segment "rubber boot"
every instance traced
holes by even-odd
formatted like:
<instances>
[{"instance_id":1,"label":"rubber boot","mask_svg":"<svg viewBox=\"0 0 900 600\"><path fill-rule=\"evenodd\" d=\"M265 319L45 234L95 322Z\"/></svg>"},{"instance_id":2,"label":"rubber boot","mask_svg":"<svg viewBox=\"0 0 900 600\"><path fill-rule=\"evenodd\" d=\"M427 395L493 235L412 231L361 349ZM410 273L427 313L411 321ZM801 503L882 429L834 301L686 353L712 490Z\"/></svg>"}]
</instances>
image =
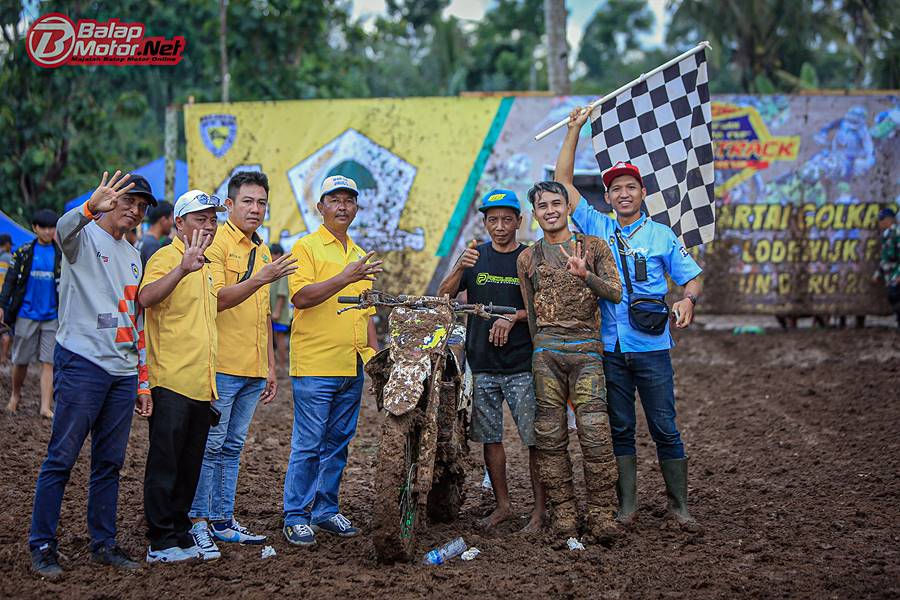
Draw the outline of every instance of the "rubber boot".
<instances>
[{"instance_id":1,"label":"rubber boot","mask_svg":"<svg viewBox=\"0 0 900 600\"><path fill-rule=\"evenodd\" d=\"M666 487L669 515L679 526L684 532L698 534L703 532L701 525L689 514L687 503L688 487L688 458L661 460L660 466Z\"/></svg>"},{"instance_id":2,"label":"rubber boot","mask_svg":"<svg viewBox=\"0 0 900 600\"><path fill-rule=\"evenodd\" d=\"M616 515L616 521L626 527L630 526L637 520L637 493L636 478L637 472L636 455L616 456L616 461L618 473L618 479L616 485L616 490L618 501L618 509Z\"/></svg>"}]
</instances>

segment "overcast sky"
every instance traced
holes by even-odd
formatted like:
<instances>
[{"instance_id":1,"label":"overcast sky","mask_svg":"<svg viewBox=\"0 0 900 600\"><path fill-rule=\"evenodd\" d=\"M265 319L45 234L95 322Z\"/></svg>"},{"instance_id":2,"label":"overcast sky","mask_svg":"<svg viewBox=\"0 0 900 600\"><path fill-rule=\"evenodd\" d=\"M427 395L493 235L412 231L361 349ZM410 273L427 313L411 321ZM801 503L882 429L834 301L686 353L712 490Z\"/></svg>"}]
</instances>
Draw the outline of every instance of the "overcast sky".
<instances>
[{"instance_id":1,"label":"overcast sky","mask_svg":"<svg viewBox=\"0 0 900 600\"><path fill-rule=\"evenodd\" d=\"M577 55L577 50L579 46L584 27L600 4L597 0L566 0L566 5L569 11L569 16L567 26L567 36L573 55ZM452 0L445 13L459 18L478 21L482 18L487 8L492 4L491 0ZM645 40L648 47L658 46L662 44L664 33L665 0L649 0L648 3L656 18L654 32ZM367 15L381 14L385 13L385 0L353 0L353 17L363 17Z\"/></svg>"}]
</instances>

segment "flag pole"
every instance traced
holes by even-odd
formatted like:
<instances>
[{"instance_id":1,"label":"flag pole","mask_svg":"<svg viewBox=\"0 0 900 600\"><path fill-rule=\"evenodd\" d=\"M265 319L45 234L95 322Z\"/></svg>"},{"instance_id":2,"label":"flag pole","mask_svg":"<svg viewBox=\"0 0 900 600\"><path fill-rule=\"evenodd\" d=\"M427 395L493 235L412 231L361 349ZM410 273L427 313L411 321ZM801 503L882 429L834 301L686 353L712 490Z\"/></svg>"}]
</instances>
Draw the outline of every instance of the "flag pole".
<instances>
[{"instance_id":1,"label":"flag pole","mask_svg":"<svg viewBox=\"0 0 900 600\"><path fill-rule=\"evenodd\" d=\"M596 107L644 81L656 74L678 63L686 58L703 50L712 47L708 41L703 41L690 50L676 57L645 74L641 74L638 78L595 101L588 106L592 112ZM566 125L570 121L567 117L535 136L534 140L539 141Z\"/></svg>"}]
</instances>

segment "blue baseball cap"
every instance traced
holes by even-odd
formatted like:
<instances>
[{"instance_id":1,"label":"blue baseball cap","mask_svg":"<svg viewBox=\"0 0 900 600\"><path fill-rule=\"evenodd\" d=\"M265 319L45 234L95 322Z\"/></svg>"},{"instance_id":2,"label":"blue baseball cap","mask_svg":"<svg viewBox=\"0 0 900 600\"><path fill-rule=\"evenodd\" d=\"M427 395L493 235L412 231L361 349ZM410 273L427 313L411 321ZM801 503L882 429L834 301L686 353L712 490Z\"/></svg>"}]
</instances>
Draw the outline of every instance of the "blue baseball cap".
<instances>
[{"instance_id":1,"label":"blue baseball cap","mask_svg":"<svg viewBox=\"0 0 900 600\"><path fill-rule=\"evenodd\" d=\"M482 199L481 205L478 210L484 214L488 209L505 207L515 210L517 214L521 213L520 203L514 191L503 189L496 189L487 193Z\"/></svg>"}]
</instances>

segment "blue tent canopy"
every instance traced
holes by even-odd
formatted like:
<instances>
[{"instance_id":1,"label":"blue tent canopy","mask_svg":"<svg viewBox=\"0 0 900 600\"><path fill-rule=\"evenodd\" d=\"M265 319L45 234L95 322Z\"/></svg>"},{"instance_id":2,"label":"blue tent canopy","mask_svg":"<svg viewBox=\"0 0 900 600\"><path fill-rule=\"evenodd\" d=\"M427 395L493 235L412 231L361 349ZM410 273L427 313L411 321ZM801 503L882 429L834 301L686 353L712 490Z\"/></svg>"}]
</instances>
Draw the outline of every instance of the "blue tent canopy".
<instances>
[{"instance_id":1,"label":"blue tent canopy","mask_svg":"<svg viewBox=\"0 0 900 600\"><path fill-rule=\"evenodd\" d=\"M0 210L0 233L4 233L10 235L13 249L17 248L23 244L28 242L35 238L34 234L17 223Z\"/></svg>"},{"instance_id":2,"label":"blue tent canopy","mask_svg":"<svg viewBox=\"0 0 900 600\"><path fill-rule=\"evenodd\" d=\"M148 180L155 197L162 200L165 193L165 158L161 157L151 162L133 170L130 172L142 175ZM175 172L174 195L176 199L182 194L188 191L188 176L187 163L176 159ZM93 192L91 190L67 202L65 206L65 212L87 201Z\"/></svg>"}]
</instances>

